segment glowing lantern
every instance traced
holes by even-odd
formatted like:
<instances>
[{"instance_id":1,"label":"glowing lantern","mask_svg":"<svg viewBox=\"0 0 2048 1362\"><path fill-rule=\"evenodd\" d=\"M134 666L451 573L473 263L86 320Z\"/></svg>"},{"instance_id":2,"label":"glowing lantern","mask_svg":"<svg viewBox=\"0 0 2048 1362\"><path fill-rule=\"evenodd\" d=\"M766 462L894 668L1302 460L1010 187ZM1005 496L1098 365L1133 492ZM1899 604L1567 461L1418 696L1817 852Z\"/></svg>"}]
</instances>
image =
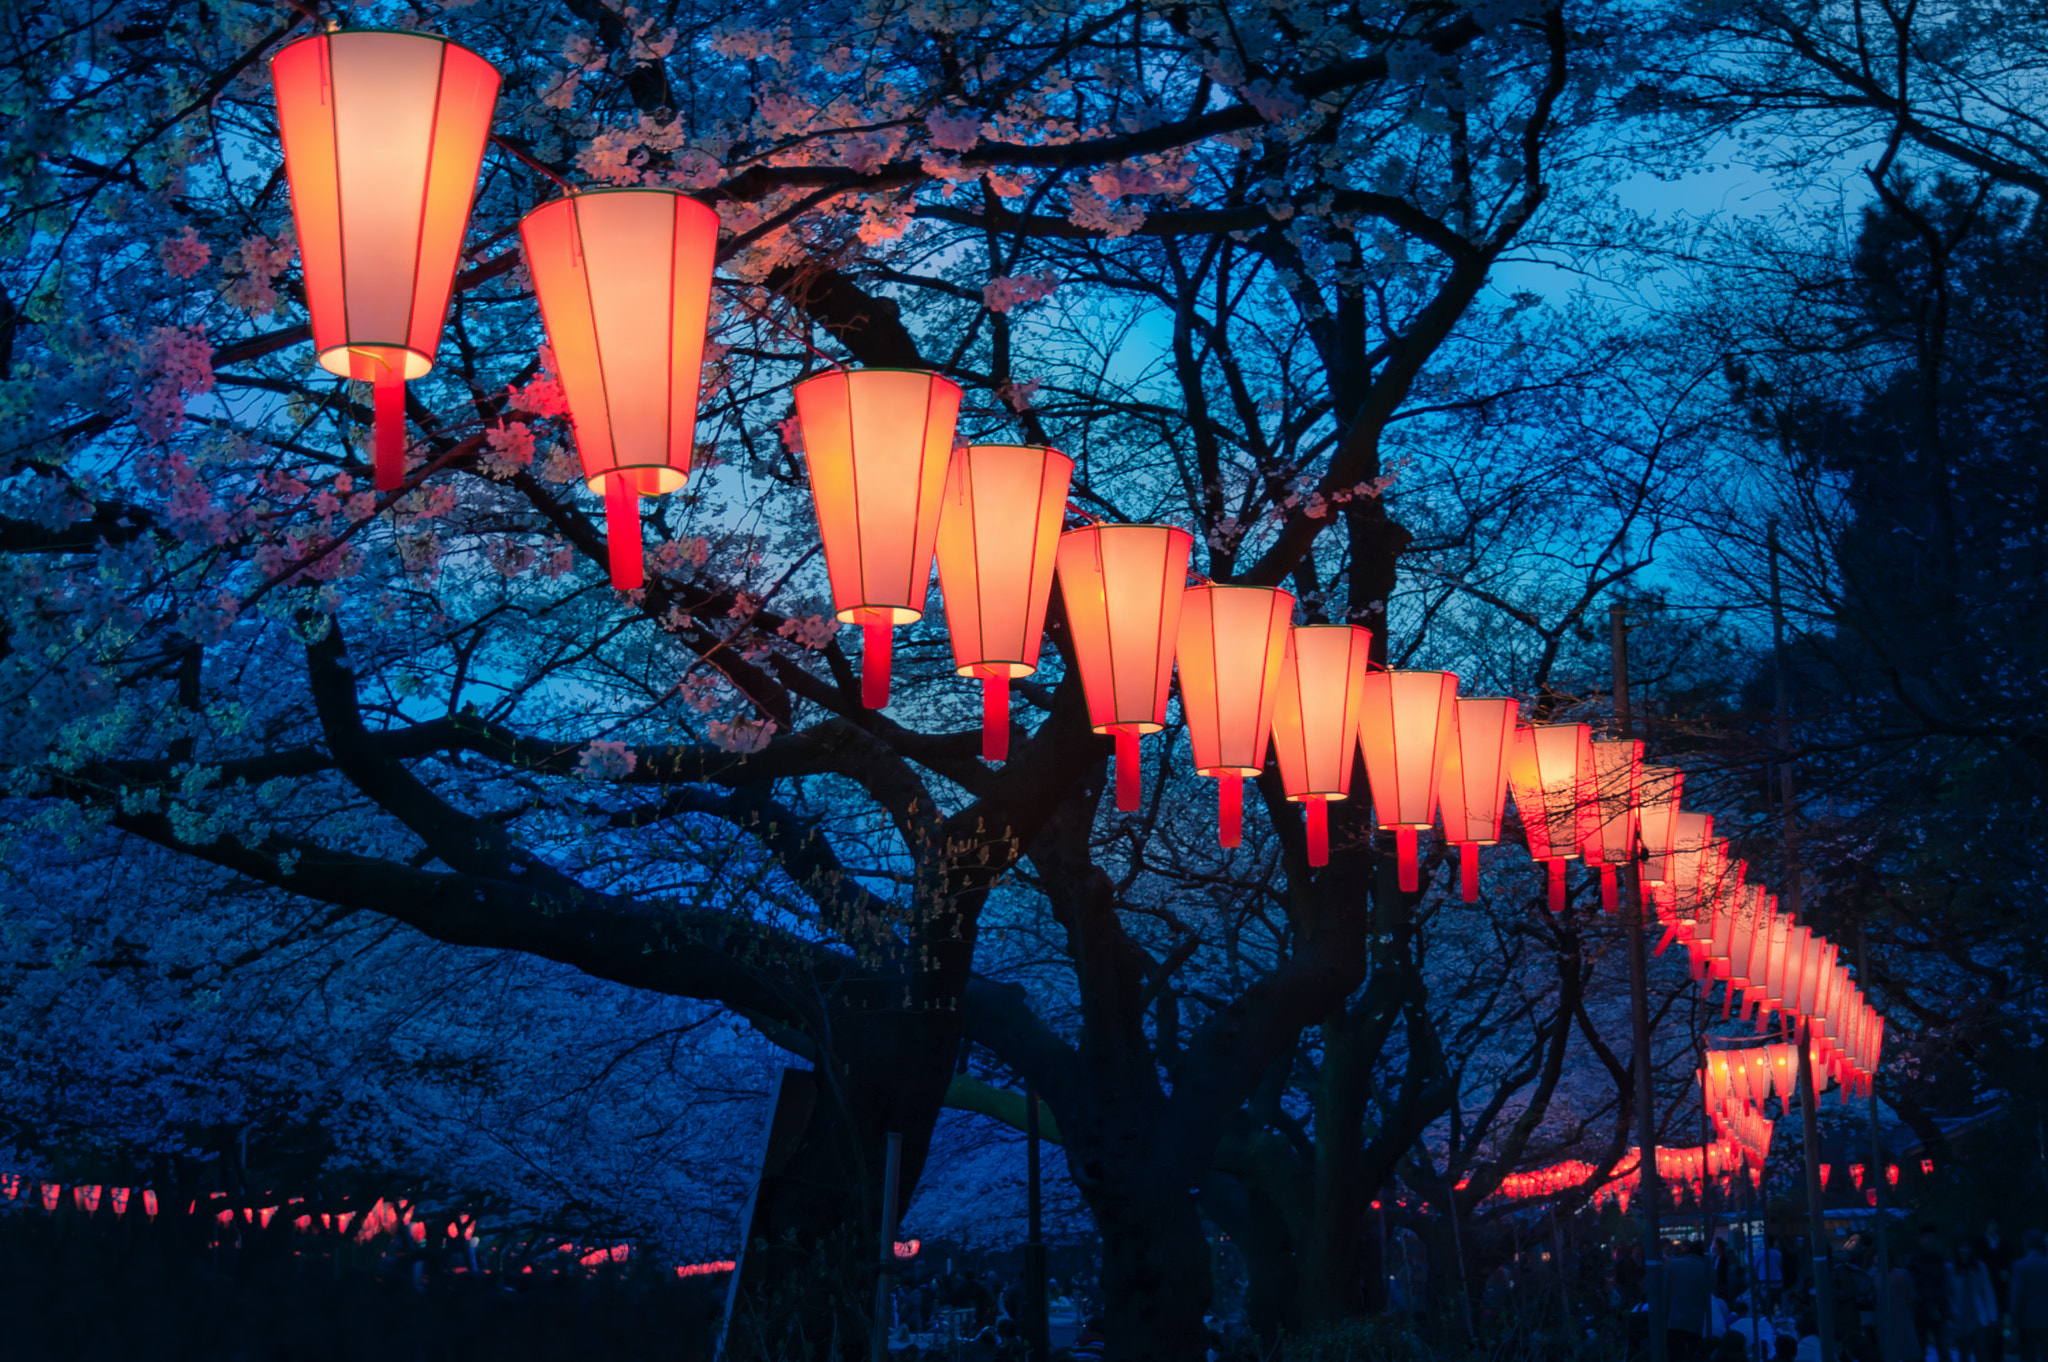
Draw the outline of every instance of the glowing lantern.
<instances>
[{"instance_id":1,"label":"glowing lantern","mask_svg":"<svg viewBox=\"0 0 2048 1362\"><path fill-rule=\"evenodd\" d=\"M1893 1186L1897 1186L1900 1178L1900 1169L1896 1163L1887 1165L1886 1173L1889 1184Z\"/></svg>"},{"instance_id":2,"label":"glowing lantern","mask_svg":"<svg viewBox=\"0 0 2048 1362\"><path fill-rule=\"evenodd\" d=\"M475 53L438 36L413 31L343 30L303 38L276 53L271 69L313 338L320 363L331 372L371 383L374 397L376 486L388 492L404 482L404 382L432 370L500 83L499 72Z\"/></svg>"},{"instance_id":3,"label":"glowing lantern","mask_svg":"<svg viewBox=\"0 0 2048 1362\"><path fill-rule=\"evenodd\" d=\"M645 581L637 498L681 489L690 471L719 220L716 212L675 192L655 188L584 191L543 205L521 219L521 242L572 419L586 484L605 499L612 584L620 590L636 590Z\"/></svg>"},{"instance_id":4,"label":"glowing lantern","mask_svg":"<svg viewBox=\"0 0 2048 1362\"><path fill-rule=\"evenodd\" d=\"M1920 1161L1920 1168L1923 1176L1931 1176L1934 1170L1934 1161L1930 1158L1922 1158Z\"/></svg>"},{"instance_id":5,"label":"glowing lantern","mask_svg":"<svg viewBox=\"0 0 2048 1362\"><path fill-rule=\"evenodd\" d=\"M61 1184L42 1184L40 1188L41 1201L45 1212L54 1214L61 1198Z\"/></svg>"},{"instance_id":6,"label":"glowing lantern","mask_svg":"<svg viewBox=\"0 0 2048 1362\"><path fill-rule=\"evenodd\" d=\"M1599 864L1603 911L1612 914L1618 910L1617 868L1631 863L1635 857L1639 818L1639 798L1643 743L1632 739L1605 739L1592 741L1594 790L1597 801L1597 826L1595 836L1587 841L1586 854Z\"/></svg>"},{"instance_id":7,"label":"glowing lantern","mask_svg":"<svg viewBox=\"0 0 2048 1362\"><path fill-rule=\"evenodd\" d=\"M149 1219L153 1220L158 1212L158 1200L157 1195L153 1189L145 1189L142 1194L142 1199L145 1211Z\"/></svg>"},{"instance_id":8,"label":"glowing lantern","mask_svg":"<svg viewBox=\"0 0 2048 1362\"><path fill-rule=\"evenodd\" d=\"M1465 698L1457 700L1455 739L1445 746L1438 788L1446 841L1459 847L1461 896L1467 904L1478 900L1478 847L1498 844L1504 815L1509 763L1516 726L1517 701L1503 698Z\"/></svg>"},{"instance_id":9,"label":"glowing lantern","mask_svg":"<svg viewBox=\"0 0 2048 1362\"><path fill-rule=\"evenodd\" d=\"M1654 953L1660 955L1675 939L1690 942L1700 910L1703 883L1712 883L1712 816L1681 811L1674 816L1674 844L1668 863L1668 877L1656 899L1667 928Z\"/></svg>"},{"instance_id":10,"label":"glowing lantern","mask_svg":"<svg viewBox=\"0 0 2048 1362\"><path fill-rule=\"evenodd\" d=\"M935 552L957 674L981 678L984 694L983 756L992 762L1007 758L1009 732L1009 681L1036 671L1054 573L1054 562L1073 466L1071 459L1054 450L1032 446L976 445L952 453L939 521Z\"/></svg>"},{"instance_id":11,"label":"glowing lantern","mask_svg":"<svg viewBox=\"0 0 2048 1362\"><path fill-rule=\"evenodd\" d=\"M1781 1100L1789 1103L1797 1086L1797 1050L1789 1043L1770 1046L1773 1087Z\"/></svg>"},{"instance_id":12,"label":"glowing lantern","mask_svg":"<svg viewBox=\"0 0 2048 1362\"><path fill-rule=\"evenodd\" d=\"M1850 1166L1853 1184L1861 1190L1866 1169L1864 1164L1856 1163Z\"/></svg>"},{"instance_id":13,"label":"glowing lantern","mask_svg":"<svg viewBox=\"0 0 2048 1362\"><path fill-rule=\"evenodd\" d=\"M1818 1169L1821 1185L1824 1192L1827 1187L1831 1173L1831 1165L1827 1163L1819 1163Z\"/></svg>"},{"instance_id":14,"label":"glowing lantern","mask_svg":"<svg viewBox=\"0 0 2048 1362\"><path fill-rule=\"evenodd\" d=\"M920 369L831 370L797 384L795 399L837 618L863 627L863 703L876 710L888 705L892 628L922 618L962 389L938 375Z\"/></svg>"},{"instance_id":15,"label":"glowing lantern","mask_svg":"<svg viewBox=\"0 0 2048 1362\"><path fill-rule=\"evenodd\" d=\"M1409 893L1418 889L1417 834L1435 822L1440 772L1445 753L1455 745L1457 677L1449 672L1417 670L1376 671L1366 676L1360 736L1378 827L1395 832L1400 888Z\"/></svg>"},{"instance_id":16,"label":"glowing lantern","mask_svg":"<svg viewBox=\"0 0 2048 1362\"><path fill-rule=\"evenodd\" d=\"M109 1198L112 1211L117 1217L125 1214L130 1200L130 1189L123 1187L109 1188Z\"/></svg>"},{"instance_id":17,"label":"glowing lantern","mask_svg":"<svg viewBox=\"0 0 2048 1362\"><path fill-rule=\"evenodd\" d=\"M1280 687L1281 670L1295 599L1290 592L1269 587L1198 585L1186 588L1180 614L1176 652L1182 703L1198 773L1218 779L1219 843L1228 849L1241 843L1243 781L1264 769Z\"/></svg>"},{"instance_id":18,"label":"glowing lantern","mask_svg":"<svg viewBox=\"0 0 2048 1362\"><path fill-rule=\"evenodd\" d=\"M1746 1062L1748 1070L1750 1098L1752 1105L1761 1105L1770 1094L1773 1078L1773 1067L1770 1053L1765 1047L1746 1051Z\"/></svg>"},{"instance_id":19,"label":"glowing lantern","mask_svg":"<svg viewBox=\"0 0 2048 1362\"><path fill-rule=\"evenodd\" d=\"M1597 833L1599 810L1595 797L1594 766L1590 727L1585 724L1545 724L1517 729L1509 776L1532 858L1549 866L1549 903L1553 912L1562 912L1565 899L1565 867Z\"/></svg>"},{"instance_id":20,"label":"glowing lantern","mask_svg":"<svg viewBox=\"0 0 2048 1362\"><path fill-rule=\"evenodd\" d=\"M1678 845L1678 823L1683 785L1683 771L1675 767L1646 765L1640 768L1639 779L1640 832L1646 856L1641 879L1646 888L1664 886L1670 882L1673 872L1672 860Z\"/></svg>"},{"instance_id":21,"label":"glowing lantern","mask_svg":"<svg viewBox=\"0 0 2048 1362\"><path fill-rule=\"evenodd\" d=\"M1175 526L1141 525L1093 525L1062 534L1057 551L1057 572L1094 732L1115 737L1117 807L1127 812L1138 808L1141 778L1141 736L1163 730L1192 536Z\"/></svg>"},{"instance_id":22,"label":"glowing lantern","mask_svg":"<svg viewBox=\"0 0 2048 1362\"><path fill-rule=\"evenodd\" d=\"M1327 803L1347 798L1363 711L1370 652L1371 632L1354 625L1295 626L1290 632L1283 660L1281 690L1274 718L1273 739L1288 800L1305 804L1309 864L1323 866L1328 860Z\"/></svg>"}]
</instances>

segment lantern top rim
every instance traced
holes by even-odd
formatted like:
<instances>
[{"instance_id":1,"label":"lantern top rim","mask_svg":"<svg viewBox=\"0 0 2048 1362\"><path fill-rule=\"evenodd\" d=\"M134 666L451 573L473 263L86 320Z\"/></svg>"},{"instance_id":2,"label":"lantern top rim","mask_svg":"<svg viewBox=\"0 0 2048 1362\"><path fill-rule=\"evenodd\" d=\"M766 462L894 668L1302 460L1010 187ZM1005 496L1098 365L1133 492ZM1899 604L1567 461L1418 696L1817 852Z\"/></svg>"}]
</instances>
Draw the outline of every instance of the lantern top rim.
<instances>
[{"instance_id":1,"label":"lantern top rim","mask_svg":"<svg viewBox=\"0 0 2048 1362\"><path fill-rule=\"evenodd\" d=\"M714 215L716 211L684 190L664 186L606 185L571 186L566 192L540 203L520 217L522 222L541 212L582 199L610 195L626 194L635 195L660 195L684 200Z\"/></svg>"},{"instance_id":2,"label":"lantern top rim","mask_svg":"<svg viewBox=\"0 0 2048 1362\"><path fill-rule=\"evenodd\" d=\"M1127 529L1147 529L1164 530L1185 536L1192 542L1193 536L1191 532L1177 525L1164 522L1125 522L1099 521L1071 529L1061 530L1062 537L1071 535L1106 530Z\"/></svg>"},{"instance_id":3,"label":"lantern top rim","mask_svg":"<svg viewBox=\"0 0 2048 1362\"><path fill-rule=\"evenodd\" d=\"M949 385L964 393L962 386L934 368L916 366L858 365L834 364L832 367L802 379L792 385L792 390L828 378L866 373L915 373Z\"/></svg>"},{"instance_id":4,"label":"lantern top rim","mask_svg":"<svg viewBox=\"0 0 2048 1362\"><path fill-rule=\"evenodd\" d=\"M1024 442L976 441L958 447L964 449L983 449L1024 450L1057 455L1072 462L1072 457L1059 448L1051 445L1035 444Z\"/></svg>"},{"instance_id":5,"label":"lantern top rim","mask_svg":"<svg viewBox=\"0 0 2048 1362\"><path fill-rule=\"evenodd\" d=\"M266 60L272 64L286 52L307 42L359 34L390 34L432 40L463 51L496 70L496 65L472 47L447 35L425 30L399 28L382 25L349 25L337 28L324 29L303 36L283 45Z\"/></svg>"}]
</instances>

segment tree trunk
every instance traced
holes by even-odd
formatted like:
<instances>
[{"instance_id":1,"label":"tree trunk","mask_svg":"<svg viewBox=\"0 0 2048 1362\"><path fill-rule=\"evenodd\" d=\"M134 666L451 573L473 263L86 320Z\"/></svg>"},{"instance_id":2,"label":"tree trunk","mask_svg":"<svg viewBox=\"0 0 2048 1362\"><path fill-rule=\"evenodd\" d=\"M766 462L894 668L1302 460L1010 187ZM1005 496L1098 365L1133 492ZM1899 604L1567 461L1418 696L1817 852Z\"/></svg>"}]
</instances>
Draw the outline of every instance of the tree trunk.
<instances>
[{"instance_id":1,"label":"tree trunk","mask_svg":"<svg viewBox=\"0 0 2048 1362\"><path fill-rule=\"evenodd\" d=\"M1195 1177L1177 1167L1134 1160L1111 1168L1107 1176L1091 1179L1089 1202L1104 1244L1102 1282L1108 1362L1204 1362L1209 1344L1204 1319L1210 1301L1212 1265L1193 1188Z\"/></svg>"}]
</instances>

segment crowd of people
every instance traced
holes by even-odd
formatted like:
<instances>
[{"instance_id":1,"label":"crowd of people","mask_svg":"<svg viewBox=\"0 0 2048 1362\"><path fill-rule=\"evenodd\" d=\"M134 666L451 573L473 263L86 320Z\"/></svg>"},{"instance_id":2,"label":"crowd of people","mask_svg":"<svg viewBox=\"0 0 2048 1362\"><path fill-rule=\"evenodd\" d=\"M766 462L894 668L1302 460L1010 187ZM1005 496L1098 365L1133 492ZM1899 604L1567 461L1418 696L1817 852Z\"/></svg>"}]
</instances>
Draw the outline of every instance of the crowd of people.
<instances>
[{"instance_id":1,"label":"crowd of people","mask_svg":"<svg viewBox=\"0 0 2048 1362\"><path fill-rule=\"evenodd\" d=\"M1933 1225L1919 1228L1914 1250L1885 1271L1874 1236L1856 1235L1831 1267L1830 1290L1839 1362L2004 1362L2009 1342L2018 1362L2048 1362L2048 1246L2041 1231L2029 1231L2017 1245L1993 1221L1981 1235L1949 1243ZM1767 1241L1746 1249L1738 1231L1707 1244L1694 1241L1666 1249L1666 1327L1672 1362L1749 1358L1764 1362L1824 1362L1811 1290L1789 1290L1791 1261L1782 1248Z\"/></svg>"}]
</instances>

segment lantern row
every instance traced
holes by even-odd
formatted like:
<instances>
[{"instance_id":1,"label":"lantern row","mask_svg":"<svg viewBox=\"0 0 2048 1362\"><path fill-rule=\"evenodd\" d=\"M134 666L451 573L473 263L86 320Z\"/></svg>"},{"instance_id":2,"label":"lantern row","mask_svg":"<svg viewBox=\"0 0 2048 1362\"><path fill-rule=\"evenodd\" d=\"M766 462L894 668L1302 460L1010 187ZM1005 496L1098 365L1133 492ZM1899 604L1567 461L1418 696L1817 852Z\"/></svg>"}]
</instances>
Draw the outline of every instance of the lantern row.
<instances>
[{"instance_id":1,"label":"lantern row","mask_svg":"<svg viewBox=\"0 0 2048 1362\"><path fill-rule=\"evenodd\" d=\"M1747 882L1747 864L1731 855L1728 841L1712 837L1712 816L1677 812L1671 854L1663 859L1660 879L1651 882L1652 897L1665 931L1656 951L1661 954L1674 940L1685 944L1693 978L1710 998L1715 984L1724 984L1723 1013L1746 1018L1753 1007L1759 1034L1775 1012L1794 1038L1811 1041L1814 1074L1834 1077L1848 1094L1866 1095L1881 1059L1885 1022L1850 975L1836 942L1797 922L1760 883Z\"/></svg>"},{"instance_id":2,"label":"lantern row","mask_svg":"<svg viewBox=\"0 0 2048 1362\"><path fill-rule=\"evenodd\" d=\"M893 629L921 618L936 558L957 672L983 683L984 756L1007 755L1010 681L1036 671L1053 577L1058 576L1094 731L1115 738L1118 806L1137 807L1142 736L1163 729L1170 679L1177 668L1197 772L1219 780L1219 840L1233 847L1240 839L1243 782L1276 756L1287 799L1304 805L1311 863L1327 862L1327 804L1348 797L1354 750L1364 755L1377 825L1394 833L1402 888L1416 889L1417 837L1441 816L1445 840L1459 849L1463 898L1476 899L1478 848L1497 843L1511 785L1532 856L1548 865L1552 908L1563 907L1566 863L1583 857L1600 868L1604 906L1615 910L1617 868L1635 860L1639 838L1656 866L1673 858L1681 776L1643 765L1639 741L1594 742L1586 724L1517 726L1513 699L1459 698L1450 672L1371 670L1368 631L1349 625L1292 626L1293 596L1276 588L1185 584L1192 537L1172 525L1098 525L1061 533L1073 463L1054 449L1009 445L953 446L962 389L921 369L835 369L800 382L793 392L836 617L863 630L863 702L887 705ZM289 43L270 64L314 342L322 366L373 386L376 485L387 492L404 485L404 382L433 368L501 79L489 62L455 42L424 32L341 28ZM572 191L520 220L521 244L571 418L587 487L604 499L611 581L625 591L645 583L639 500L684 487L690 469L719 223L716 212L671 190L633 188ZM1867 1075L1881 1034L1835 969L1831 947L1824 962L1800 961L1832 1064ZM1753 908L1731 902L1727 933L1696 893L1671 909L1695 954L1731 980L1750 965ZM1766 983L1756 986L1773 1006L1792 1010Z\"/></svg>"}]
</instances>

